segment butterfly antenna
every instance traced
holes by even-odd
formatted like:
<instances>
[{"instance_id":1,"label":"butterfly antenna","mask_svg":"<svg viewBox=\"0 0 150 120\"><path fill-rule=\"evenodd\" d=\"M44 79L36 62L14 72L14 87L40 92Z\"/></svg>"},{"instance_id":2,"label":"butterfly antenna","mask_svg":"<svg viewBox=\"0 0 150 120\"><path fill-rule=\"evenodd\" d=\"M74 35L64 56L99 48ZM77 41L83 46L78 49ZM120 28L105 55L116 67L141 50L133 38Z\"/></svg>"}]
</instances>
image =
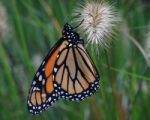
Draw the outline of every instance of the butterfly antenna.
<instances>
[{"instance_id":1,"label":"butterfly antenna","mask_svg":"<svg viewBox=\"0 0 150 120\"><path fill-rule=\"evenodd\" d=\"M78 28L84 21L84 18L78 25L73 28L74 29Z\"/></svg>"}]
</instances>

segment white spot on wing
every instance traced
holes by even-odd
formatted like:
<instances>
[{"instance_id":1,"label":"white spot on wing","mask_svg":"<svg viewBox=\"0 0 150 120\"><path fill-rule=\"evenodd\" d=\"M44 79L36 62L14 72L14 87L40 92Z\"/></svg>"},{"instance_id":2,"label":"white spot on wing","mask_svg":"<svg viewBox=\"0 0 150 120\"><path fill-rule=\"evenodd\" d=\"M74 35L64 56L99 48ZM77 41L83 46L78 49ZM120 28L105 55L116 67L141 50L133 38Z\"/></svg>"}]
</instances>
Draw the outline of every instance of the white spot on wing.
<instances>
[{"instance_id":1,"label":"white spot on wing","mask_svg":"<svg viewBox=\"0 0 150 120\"><path fill-rule=\"evenodd\" d=\"M34 92L36 89L36 87L34 87L33 90Z\"/></svg>"},{"instance_id":2,"label":"white spot on wing","mask_svg":"<svg viewBox=\"0 0 150 120\"><path fill-rule=\"evenodd\" d=\"M57 68L54 68L54 72L58 71L57 70Z\"/></svg>"},{"instance_id":3,"label":"white spot on wing","mask_svg":"<svg viewBox=\"0 0 150 120\"><path fill-rule=\"evenodd\" d=\"M36 83L36 81L32 81L34 82L31 84L35 85Z\"/></svg>"},{"instance_id":4,"label":"white spot on wing","mask_svg":"<svg viewBox=\"0 0 150 120\"><path fill-rule=\"evenodd\" d=\"M43 61L42 65L46 64L45 63L45 61Z\"/></svg>"},{"instance_id":5,"label":"white spot on wing","mask_svg":"<svg viewBox=\"0 0 150 120\"><path fill-rule=\"evenodd\" d=\"M69 44L69 47L73 45L71 44Z\"/></svg>"},{"instance_id":6,"label":"white spot on wing","mask_svg":"<svg viewBox=\"0 0 150 120\"><path fill-rule=\"evenodd\" d=\"M29 103L27 104L31 107L32 106L31 103Z\"/></svg>"},{"instance_id":7,"label":"white spot on wing","mask_svg":"<svg viewBox=\"0 0 150 120\"><path fill-rule=\"evenodd\" d=\"M37 78L39 76L39 72L37 72L36 74Z\"/></svg>"},{"instance_id":8,"label":"white spot on wing","mask_svg":"<svg viewBox=\"0 0 150 120\"><path fill-rule=\"evenodd\" d=\"M42 81L42 75L39 76L39 81Z\"/></svg>"},{"instance_id":9,"label":"white spot on wing","mask_svg":"<svg viewBox=\"0 0 150 120\"><path fill-rule=\"evenodd\" d=\"M28 110L32 113L33 113L33 110Z\"/></svg>"},{"instance_id":10,"label":"white spot on wing","mask_svg":"<svg viewBox=\"0 0 150 120\"><path fill-rule=\"evenodd\" d=\"M57 87L57 84L54 83L54 87Z\"/></svg>"},{"instance_id":11,"label":"white spot on wing","mask_svg":"<svg viewBox=\"0 0 150 120\"><path fill-rule=\"evenodd\" d=\"M80 95L77 96L80 97L81 97L81 93Z\"/></svg>"},{"instance_id":12,"label":"white spot on wing","mask_svg":"<svg viewBox=\"0 0 150 120\"><path fill-rule=\"evenodd\" d=\"M43 106L44 108L46 104L43 104Z\"/></svg>"},{"instance_id":13,"label":"white spot on wing","mask_svg":"<svg viewBox=\"0 0 150 120\"><path fill-rule=\"evenodd\" d=\"M40 90L37 86L36 89L38 92Z\"/></svg>"},{"instance_id":14,"label":"white spot on wing","mask_svg":"<svg viewBox=\"0 0 150 120\"><path fill-rule=\"evenodd\" d=\"M42 85L46 84L45 83L45 79L42 80Z\"/></svg>"},{"instance_id":15,"label":"white spot on wing","mask_svg":"<svg viewBox=\"0 0 150 120\"><path fill-rule=\"evenodd\" d=\"M49 97L48 101L50 102L51 101L51 97Z\"/></svg>"}]
</instances>

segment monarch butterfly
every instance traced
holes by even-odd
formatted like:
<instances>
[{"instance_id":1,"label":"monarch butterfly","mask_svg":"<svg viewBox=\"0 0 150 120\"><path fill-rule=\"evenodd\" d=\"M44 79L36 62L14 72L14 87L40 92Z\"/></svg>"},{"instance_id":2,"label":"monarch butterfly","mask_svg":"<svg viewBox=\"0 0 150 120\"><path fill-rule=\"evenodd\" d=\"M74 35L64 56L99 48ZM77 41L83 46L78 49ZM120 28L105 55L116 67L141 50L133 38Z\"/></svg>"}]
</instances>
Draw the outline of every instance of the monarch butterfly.
<instances>
[{"instance_id":1,"label":"monarch butterfly","mask_svg":"<svg viewBox=\"0 0 150 120\"><path fill-rule=\"evenodd\" d=\"M80 39L79 34L75 32L73 27L67 23L64 26L62 34L62 38L55 44L53 48L52 47L43 61L35 75L29 92L28 101L28 108L29 112L33 114L33 115L38 114L44 111L56 101L60 98L69 99L67 100L76 101L82 100L85 98L92 95L94 93L95 93L99 86L99 76L95 66L92 61L90 57L84 47L84 43L83 39Z\"/></svg>"}]
</instances>

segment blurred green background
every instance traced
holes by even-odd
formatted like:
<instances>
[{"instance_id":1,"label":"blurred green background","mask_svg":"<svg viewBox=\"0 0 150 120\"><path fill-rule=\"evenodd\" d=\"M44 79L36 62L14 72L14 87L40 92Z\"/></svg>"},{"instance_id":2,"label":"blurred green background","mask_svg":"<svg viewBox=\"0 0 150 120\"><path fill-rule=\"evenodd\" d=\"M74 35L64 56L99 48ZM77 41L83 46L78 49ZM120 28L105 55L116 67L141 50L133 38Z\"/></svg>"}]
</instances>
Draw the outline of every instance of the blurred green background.
<instances>
[{"instance_id":1,"label":"blurred green background","mask_svg":"<svg viewBox=\"0 0 150 120\"><path fill-rule=\"evenodd\" d=\"M150 34L148 37L148 32L150 32L150 0L115 0L109 2L113 2L121 16L121 23L119 26L118 32L113 41L114 41L110 48L106 51L99 49L99 56L93 51L91 46L87 47L89 52L96 65L101 76L100 88L95 95L81 102L72 102L64 100L59 100L56 104L41 115L33 116L27 111L27 99L28 93L34 74L41 62L43 58L51 47L57 42L61 36L61 31L63 26L68 20L73 10L81 0L1 0L0 3L0 120L75 120L146 120L150 120L150 68L147 66L150 61Z\"/></svg>"}]
</instances>

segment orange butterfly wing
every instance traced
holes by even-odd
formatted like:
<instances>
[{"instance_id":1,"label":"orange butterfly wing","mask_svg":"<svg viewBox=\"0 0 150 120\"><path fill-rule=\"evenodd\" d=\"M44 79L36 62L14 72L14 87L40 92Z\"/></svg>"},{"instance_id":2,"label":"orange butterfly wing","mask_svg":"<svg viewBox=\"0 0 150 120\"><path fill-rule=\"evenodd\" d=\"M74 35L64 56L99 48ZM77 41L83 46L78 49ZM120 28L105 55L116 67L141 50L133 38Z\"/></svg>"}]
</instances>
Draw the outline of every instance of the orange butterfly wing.
<instances>
[{"instance_id":1,"label":"orange butterfly wing","mask_svg":"<svg viewBox=\"0 0 150 120\"><path fill-rule=\"evenodd\" d=\"M53 75L54 67L57 56L60 50L61 51L65 46L65 40L64 42L61 38L56 44L50 51L43 61L41 65L35 75L32 83L31 88L29 92L28 103L28 110L33 114L37 114L42 112L48 108L53 103L59 98L57 93L57 89L55 88L56 84L54 84Z\"/></svg>"}]
</instances>

